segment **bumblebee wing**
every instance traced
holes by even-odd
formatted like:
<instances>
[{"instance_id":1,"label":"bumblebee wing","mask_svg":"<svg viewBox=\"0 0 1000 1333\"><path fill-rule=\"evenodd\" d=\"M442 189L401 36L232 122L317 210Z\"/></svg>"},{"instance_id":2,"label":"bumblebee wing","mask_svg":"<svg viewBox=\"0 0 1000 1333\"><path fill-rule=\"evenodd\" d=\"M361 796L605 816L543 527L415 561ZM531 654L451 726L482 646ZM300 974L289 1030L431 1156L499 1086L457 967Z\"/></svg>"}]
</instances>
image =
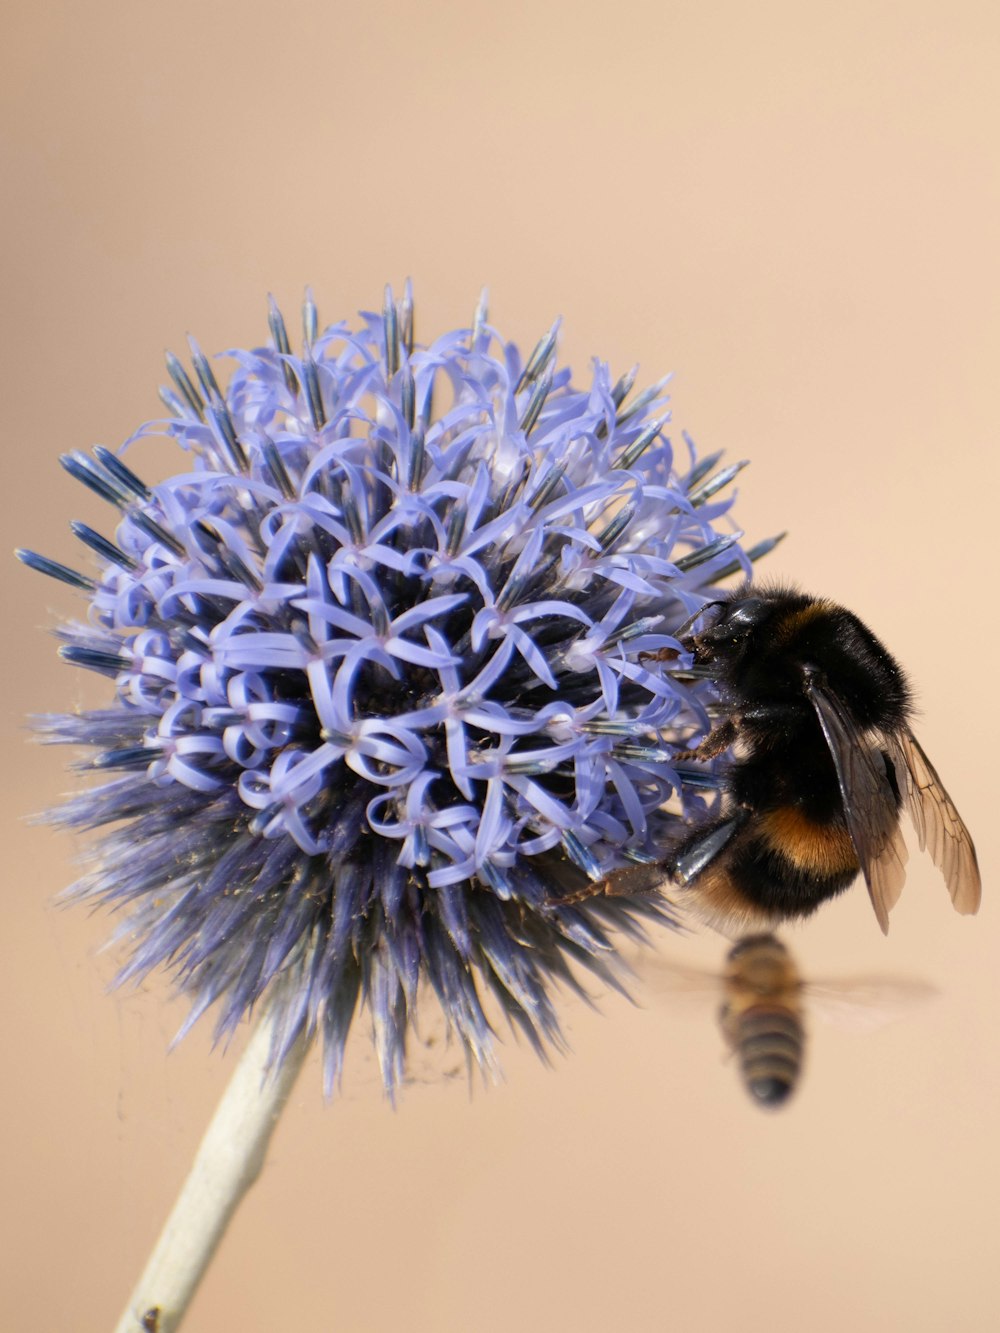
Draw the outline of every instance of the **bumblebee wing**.
<instances>
[{"instance_id":1,"label":"bumblebee wing","mask_svg":"<svg viewBox=\"0 0 1000 1333\"><path fill-rule=\"evenodd\" d=\"M942 872L955 908L961 914L975 914L980 906L981 882L975 848L965 825L933 766L911 732L905 730L898 736L893 757L907 809L916 830L920 847L929 850L934 862Z\"/></svg>"},{"instance_id":2,"label":"bumblebee wing","mask_svg":"<svg viewBox=\"0 0 1000 1333\"><path fill-rule=\"evenodd\" d=\"M836 694L824 686L814 673L806 672L805 692L815 710L833 759L844 807L846 824L866 882L873 908L883 933L888 933L888 914L899 898L905 877L906 848L899 828L895 795L886 770L886 759L861 733Z\"/></svg>"},{"instance_id":3,"label":"bumblebee wing","mask_svg":"<svg viewBox=\"0 0 1000 1333\"><path fill-rule=\"evenodd\" d=\"M806 1013L843 1029L859 1031L875 1030L906 1015L913 1007L938 995L938 991L932 984L913 978L863 976L805 983L802 990Z\"/></svg>"}]
</instances>

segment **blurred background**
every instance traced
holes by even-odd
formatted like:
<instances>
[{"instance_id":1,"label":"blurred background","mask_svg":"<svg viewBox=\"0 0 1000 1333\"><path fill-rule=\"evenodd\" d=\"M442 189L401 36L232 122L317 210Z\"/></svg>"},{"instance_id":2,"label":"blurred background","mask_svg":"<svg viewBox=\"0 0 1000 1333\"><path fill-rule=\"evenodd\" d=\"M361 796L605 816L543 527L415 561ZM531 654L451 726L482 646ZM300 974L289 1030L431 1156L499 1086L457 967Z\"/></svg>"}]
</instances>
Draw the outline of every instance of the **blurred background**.
<instances>
[{"instance_id":1,"label":"blurred background","mask_svg":"<svg viewBox=\"0 0 1000 1333\"><path fill-rule=\"evenodd\" d=\"M189 1333L539 1331L648 1330L992 1330L998 1326L998 900L996 552L1000 10L988 3L518 3L114 3L11 8L2 63L5 295L3 374L8 542L76 560L69 519L107 520L102 506L58 468L60 451L120 442L158 409L163 351L194 333L209 353L264 341L269 290L294 324L304 285L312 283L324 322L379 308L384 283L414 278L418 339L467 323L484 283L496 326L527 349L562 314L561 357L585 377L595 354L619 373L639 360L645 381L673 369L674 419L705 451L750 458L735 514L751 540L791 529L765 569L842 600L871 623L913 674L922 713L917 730L977 839L986 887L979 919L958 918L930 861L916 854L887 940L859 887L786 936L807 974L889 973L934 981L942 996L889 1028L863 1036L815 1026L801 1095L770 1118L746 1102L706 1004L701 1011L640 990L641 1006L562 1004L572 1054L549 1071L508 1041L503 1086L469 1096L462 1080L414 1087L394 1113L360 1060L343 1099L324 1105L316 1063L306 1069L276 1136L265 1175L242 1208L187 1318ZM237 1053L211 1050L207 1024L169 1051L184 1011L160 984L108 997L116 958L100 951L112 922L52 905L73 874L73 841L27 822L71 786L62 754L27 742L24 715L104 699L102 685L58 664L47 626L79 609L73 593L5 559L4 805L8 811L0 989L7 1090L3 1113L0 1326L23 1333L111 1329L160 1227ZM709 933L661 940L661 957L717 967L726 944ZM148 443L139 460L151 475L174 467Z\"/></svg>"}]
</instances>

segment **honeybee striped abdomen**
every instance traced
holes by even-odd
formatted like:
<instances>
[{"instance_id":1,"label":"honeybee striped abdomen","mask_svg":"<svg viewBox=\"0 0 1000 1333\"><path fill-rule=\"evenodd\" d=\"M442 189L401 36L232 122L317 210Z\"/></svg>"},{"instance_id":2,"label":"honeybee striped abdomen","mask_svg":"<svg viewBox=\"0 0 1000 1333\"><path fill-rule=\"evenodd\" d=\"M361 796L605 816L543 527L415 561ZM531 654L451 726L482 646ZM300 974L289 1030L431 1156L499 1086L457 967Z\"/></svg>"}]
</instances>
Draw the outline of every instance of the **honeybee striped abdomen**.
<instances>
[{"instance_id":1,"label":"honeybee striped abdomen","mask_svg":"<svg viewBox=\"0 0 1000 1333\"><path fill-rule=\"evenodd\" d=\"M803 1065L805 1034L801 1013L801 983L790 954L773 935L754 935L739 941L729 953L723 980L724 996L720 1017L721 1030L737 1058L744 1084L753 1101L765 1107L777 1107L786 1101L796 1087Z\"/></svg>"}]
</instances>

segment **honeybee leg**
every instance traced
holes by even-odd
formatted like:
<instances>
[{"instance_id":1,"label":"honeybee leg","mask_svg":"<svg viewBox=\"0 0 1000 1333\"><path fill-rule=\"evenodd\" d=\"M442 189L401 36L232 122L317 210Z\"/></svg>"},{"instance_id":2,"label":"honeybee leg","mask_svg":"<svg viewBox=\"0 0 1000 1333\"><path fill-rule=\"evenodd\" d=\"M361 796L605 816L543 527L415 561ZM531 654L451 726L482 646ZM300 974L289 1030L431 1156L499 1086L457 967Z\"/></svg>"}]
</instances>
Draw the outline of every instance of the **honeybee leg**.
<instances>
[{"instance_id":1,"label":"honeybee leg","mask_svg":"<svg viewBox=\"0 0 1000 1333\"><path fill-rule=\"evenodd\" d=\"M688 760L705 761L716 757L732 746L738 735L738 726L732 718L726 720L716 727L693 749L683 752L683 759Z\"/></svg>"},{"instance_id":2,"label":"honeybee leg","mask_svg":"<svg viewBox=\"0 0 1000 1333\"><path fill-rule=\"evenodd\" d=\"M671 859L670 868L673 879L684 887L698 877L706 868L726 847L747 821L751 811L745 807L739 807L729 816L689 836L680 846Z\"/></svg>"}]
</instances>

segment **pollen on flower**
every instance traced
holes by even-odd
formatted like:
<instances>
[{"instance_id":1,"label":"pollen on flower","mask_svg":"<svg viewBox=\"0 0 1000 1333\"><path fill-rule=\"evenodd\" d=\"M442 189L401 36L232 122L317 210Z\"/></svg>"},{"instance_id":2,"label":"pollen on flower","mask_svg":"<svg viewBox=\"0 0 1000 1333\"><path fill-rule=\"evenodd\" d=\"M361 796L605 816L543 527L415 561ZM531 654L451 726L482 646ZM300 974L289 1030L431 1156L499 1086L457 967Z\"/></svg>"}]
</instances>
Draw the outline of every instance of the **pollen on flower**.
<instances>
[{"instance_id":1,"label":"pollen on flower","mask_svg":"<svg viewBox=\"0 0 1000 1333\"><path fill-rule=\"evenodd\" d=\"M236 365L225 387L192 341L192 375L169 355L168 420L145 424L135 436L165 435L188 456L177 475L150 487L114 451L66 454L63 467L117 511L114 539L74 522L95 569L85 574L23 550L24 563L86 594L90 620L62 627L61 657L115 682L108 708L38 719L45 738L91 747L102 783L73 798L55 817L73 828L106 827L75 895L118 907L131 950L123 980L165 965L192 1002L190 1022L213 1004L224 1034L266 995L280 1010L278 1060L304 1029L323 1033L327 1084L336 1084L356 1009L369 1010L383 1079L390 1092L401 1078L419 991L429 986L471 1061L488 1070L496 1064L490 1010L504 1014L540 1050L560 1040L550 983L578 986L580 969L614 982L614 931L638 935L644 921L673 919L663 899L583 897L573 890L627 861L660 859L678 831L677 800L701 800L675 755L706 722L700 684L643 663L710 594L714 583L768 548L744 552L716 495L740 466L715 471L718 455L698 461L686 436L680 465L673 455L663 382L633 396L634 371L614 382L600 361L582 386L556 361L556 325L526 359L490 325L482 301L470 326L417 346L409 284L400 303L321 330L311 295L305 300L303 350L294 354L282 316L272 301L269 346L224 354Z\"/></svg>"}]
</instances>

